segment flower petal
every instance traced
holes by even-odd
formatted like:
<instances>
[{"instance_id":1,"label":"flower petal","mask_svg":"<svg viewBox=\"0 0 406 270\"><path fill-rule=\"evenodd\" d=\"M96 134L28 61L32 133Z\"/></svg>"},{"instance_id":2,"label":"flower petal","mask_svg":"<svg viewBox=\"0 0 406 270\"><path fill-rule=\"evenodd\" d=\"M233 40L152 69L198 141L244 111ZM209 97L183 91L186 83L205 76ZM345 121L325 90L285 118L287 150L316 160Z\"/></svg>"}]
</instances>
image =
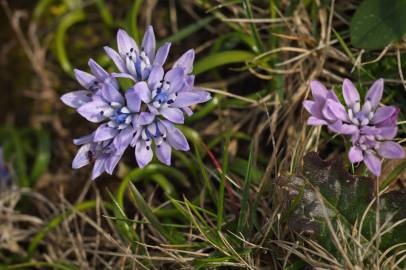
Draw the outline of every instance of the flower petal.
<instances>
[{"instance_id":1,"label":"flower petal","mask_svg":"<svg viewBox=\"0 0 406 270\"><path fill-rule=\"evenodd\" d=\"M140 125L147 125L151 124L154 120L155 118L155 114L146 112L141 112L137 120L137 124Z\"/></svg>"},{"instance_id":2,"label":"flower petal","mask_svg":"<svg viewBox=\"0 0 406 270\"><path fill-rule=\"evenodd\" d=\"M125 97L128 109L132 112L139 112L141 105L141 100L138 93L133 89L135 88L131 88L125 92Z\"/></svg>"},{"instance_id":3,"label":"flower petal","mask_svg":"<svg viewBox=\"0 0 406 270\"><path fill-rule=\"evenodd\" d=\"M174 149L184 151L189 151L190 149L188 142L186 138L180 130L174 126L171 122L164 120L160 120L160 124L161 123L165 126L167 131L166 135L167 137L167 141Z\"/></svg>"},{"instance_id":4,"label":"flower petal","mask_svg":"<svg viewBox=\"0 0 406 270\"><path fill-rule=\"evenodd\" d=\"M164 68L163 70L162 66L154 66L151 70L148 80L148 85L150 88L151 89L156 89L161 82L164 77Z\"/></svg>"},{"instance_id":5,"label":"flower petal","mask_svg":"<svg viewBox=\"0 0 406 270\"><path fill-rule=\"evenodd\" d=\"M186 52L174 63L173 68L180 67L184 69L184 74L188 74L192 73L193 68L193 64L195 55L195 53L193 49L191 49Z\"/></svg>"},{"instance_id":6,"label":"flower petal","mask_svg":"<svg viewBox=\"0 0 406 270\"><path fill-rule=\"evenodd\" d=\"M393 106L385 106L377 109L374 115L371 120L371 123L375 125L376 124L378 124L390 118L397 112L397 108Z\"/></svg>"},{"instance_id":7,"label":"flower petal","mask_svg":"<svg viewBox=\"0 0 406 270\"><path fill-rule=\"evenodd\" d=\"M112 155L107 159L106 158L105 168L106 172L111 175L113 175L112 174L114 170L121 158L124 152L125 151L118 151Z\"/></svg>"},{"instance_id":8,"label":"flower petal","mask_svg":"<svg viewBox=\"0 0 406 270\"><path fill-rule=\"evenodd\" d=\"M101 87L101 92L104 99L109 102L116 102L122 104L124 104L124 99L120 92L114 87L110 84L103 84L102 89Z\"/></svg>"},{"instance_id":9,"label":"flower petal","mask_svg":"<svg viewBox=\"0 0 406 270\"><path fill-rule=\"evenodd\" d=\"M116 128L112 128L110 127L106 124L102 124L97 128L95 132L94 139L92 139L96 142L105 141L114 138L119 132Z\"/></svg>"},{"instance_id":10,"label":"flower petal","mask_svg":"<svg viewBox=\"0 0 406 270\"><path fill-rule=\"evenodd\" d=\"M124 78L129 79L135 82L136 80L134 76L127 73L112 73L112 75L111 73L112 77L117 78Z\"/></svg>"},{"instance_id":11,"label":"flower petal","mask_svg":"<svg viewBox=\"0 0 406 270\"><path fill-rule=\"evenodd\" d=\"M93 141L94 133L93 131L92 133L81 137L73 140L73 143L76 145L81 145L86 144Z\"/></svg>"},{"instance_id":12,"label":"flower petal","mask_svg":"<svg viewBox=\"0 0 406 270\"><path fill-rule=\"evenodd\" d=\"M372 174L376 176L379 176L381 173L381 160L372 153L372 152L369 151L365 153L364 158L364 162L367 167Z\"/></svg>"},{"instance_id":13,"label":"flower petal","mask_svg":"<svg viewBox=\"0 0 406 270\"><path fill-rule=\"evenodd\" d=\"M377 150L380 156L384 158L391 159L400 159L404 158L405 155L404 150L401 145L395 142L389 141L384 142L380 143L379 147Z\"/></svg>"},{"instance_id":14,"label":"flower petal","mask_svg":"<svg viewBox=\"0 0 406 270\"><path fill-rule=\"evenodd\" d=\"M133 137L134 133L134 129L130 126L129 126L124 129L120 131L120 132L115 138L113 142L114 147L120 151L125 151L126 149L129 145Z\"/></svg>"},{"instance_id":15,"label":"flower petal","mask_svg":"<svg viewBox=\"0 0 406 270\"><path fill-rule=\"evenodd\" d=\"M105 166L106 160L105 158L101 158L96 160L93 168L92 173L91 179L93 180L97 178L99 176L105 171Z\"/></svg>"},{"instance_id":16,"label":"flower petal","mask_svg":"<svg viewBox=\"0 0 406 270\"><path fill-rule=\"evenodd\" d=\"M153 62L155 57L155 50L156 42L153 28L152 26L148 26L147 30L144 35L142 42L142 49L146 54L149 58L150 61Z\"/></svg>"},{"instance_id":17,"label":"flower petal","mask_svg":"<svg viewBox=\"0 0 406 270\"><path fill-rule=\"evenodd\" d=\"M95 100L93 101L85 104L77 109L78 113L87 119L88 121L97 123L102 121L106 118L104 115L104 111L107 110L111 109L109 105L103 101L101 100Z\"/></svg>"},{"instance_id":18,"label":"flower petal","mask_svg":"<svg viewBox=\"0 0 406 270\"><path fill-rule=\"evenodd\" d=\"M171 45L171 43L167 42L165 44L160 47L157 51L154 61L153 60L153 65L159 66L163 66L167 58Z\"/></svg>"},{"instance_id":19,"label":"flower petal","mask_svg":"<svg viewBox=\"0 0 406 270\"><path fill-rule=\"evenodd\" d=\"M171 147L166 142L162 142L162 143L156 146L156 153L158 160L159 160L163 163L169 166L171 165Z\"/></svg>"},{"instance_id":20,"label":"flower petal","mask_svg":"<svg viewBox=\"0 0 406 270\"><path fill-rule=\"evenodd\" d=\"M70 92L61 96L61 100L67 105L74 108L77 108L87 103L92 101L92 92L91 92L87 90L80 90L76 91Z\"/></svg>"},{"instance_id":21,"label":"flower petal","mask_svg":"<svg viewBox=\"0 0 406 270\"><path fill-rule=\"evenodd\" d=\"M368 101L368 99L371 103L372 108L376 108L379 104L380 101L382 97L384 85L384 80L382 79L378 79L380 80L375 81L368 91L365 97L365 101Z\"/></svg>"},{"instance_id":22,"label":"flower petal","mask_svg":"<svg viewBox=\"0 0 406 270\"><path fill-rule=\"evenodd\" d=\"M170 92L175 92L179 90L182 85L184 81L184 77L183 68L178 67L170 70L166 73L164 79L170 83Z\"/></svg>"},{"instance_id":23,"label":"flower petal","mask_svg":"<svg viewBox=\"0 0 406 270\"><path fill-rule=\"evenodd\" d=\"M190 106L196 104L205 102L211 99L211 96L209 92L203 91L186 91L182 92L179 92L178 97L177 95L176 99L172 105L174 107L176 107L181 108Z\"/></svg>"},{"instance_id":24,"label":"flower petal","mask_svg":"<svg viewBox=\"0 0 406 270\"><path fill-rule=\"evenodd\" d=\"M347 106L351 106L356 103L360 102L360 96L358 91L352 82L348 79L344 79L342 87L343 89L343 93L344 99L347 105Z\"/></svg>"},{"instance_id":25,"label":"flower petal","mask_svg":"<svg viewBox=\"0 0 406 270\"><path fill-rule=\"evenodd\" d=\"M88 89L93 85L96 80L96 77L91 74L78 69L74 69L74 74L76 79L79 83L82 86L87 89Z\"/></svg>"},{"instance_id":26,"label":"flower petal","mask_svg":"<svg viewBox=\"0 0 406 270\"><path fill-rule=\"evenodd\" d=\"M378 135L382 137L383 139L390 140L394 138L396 136L398 129L396 126L391 126L393 127L386 127L378 128Z\"/></svg>"},{"instance_id":27,"label":"flower petal","mask_svg":"<svg viewBox=\"0 0 406 270\"><path fill-rule=\"evenodd\" d=\"M331 99L328 99L322 111L324 116L329 120L333 121L337 119L339 119L343 121L347 121L348 120L348 116L346 111L343 105L342 104Z\"/></svg>"},{"instance_id":28,"label":"flower petal","mask_svg":"<svg viewBox=\"0 0 406 270\"><path fill-rule=\"evenodd\" d=\"M175 123L182 124L184 123L184 116L182 111L178 108L175 108L168 107L164 108L161 108L160 110L160 114L161 112L162 116L171 121Z\"/></svg>"},{"instance_id":29,"label":"flower petal","mask_svg":"<svg viewBox=\"0 0 406 270\"><path fill-rule=\"evenodd\" d=\"M318 117L310 116L307 121L308 126L309 125L316 126L326 125L328 124L325 120L317 118Z\"/></svg>"},{"instance_id":30,"label":"flower petal","mask_svg":"<svg viewBox=\"0 0 406 270\"><path fill-rule=\"evenodd\" d=\"M323 84L318 81L314 80L313 79L310 83L310 86L312 93L313 98L317 101L322 102L325 100L328 92L326 88Z\"/></svg>"},{"instance_id":31,"label":"flower petal","mask_svg":"<svg viewBox=\"0 0 406 270\"><path fill-rule=\"evenodd\" d=\"M144 167L151 162L153 155L153 153L151 147L146 145L144 141L143 140L139 140L136 144L135 149L135 156L139 167L142 168Z\"/></svg>"},{"instance_id":32,"label":"flower petal","mask_svg":"<svg viewBox=\"0 0 406 270\"><path fill-rule=\"evenodd\" d=\"M363 153L361 149L360 148L356 146L352 146L349 151L348 153L348 157L351 163L355 163L360 162L363 160Z\"/></svg>"},{"instance_id":33,"label":"flower petal","mask_svg":"<svg viewBox=\"0 0 406 270\"><path fill-rule=\"evenodd\" d=\"M143 81L135 84L133 88L135 93L139 96L142 101L146 103L150 103L151 101L151 91L146 82L144 81Z\"/></svg>"},{"instance_id":34,"label":"flower petal","mask_svg":"<svg viewBox=\"0 0 406 270\"><path fill-rule=\"evenodd\" d=\"M97 79L98 81L102 82L109 77L109 73L105 70L95 61L93 59L89 59L88 64L93 74Z\"/></svg>"},{"instance_id":35,"label":"flower petal","mask_svg":"<svg viewBox=\"0 0 406 270\"><path fill-rule=\"evenodd\" d=\"M114 63L120 72L125 72L126 70L126 66L121 55L111 48L107 46L105 46L104 49L106 53Z\"/></svg>"},{"instance_id":36,"label":"flower petal","mask_svg":"<svg viewBox=\"0 0 406 270\"><path fill-rule=\"evenodd\" d=\"M82 167L88 165L90 162L89 158L88 153L90 150L91 144L89 143L80 147L74 159L73 158L72 167L73 169L77 169Z\"/></svg>"},{"instance_id":37,"label":"flower petal","mask_svg":"<svg viewBox=\"0 0 406 270\"><path fill-rule=\"evenodd\" d=\"M127 52L130 52L131 48L133 48L135 50L136 54L139 54L139 50L137 45L133 38L130 37L127 33L127 32L121 29L117 31L117 42L119 54L124 58L125 57Z\"/></svg>"},{"instance_id":38,"label":"flower petal","mask_svg":"<svg viewBox=\"0 0 406 270\"><path fill-rule=\"evenodd\" d=\"M187 116L189 116L193 115L193 111L188 107L185 107L180 109L183 111Z\"/></svg>"}]
</instances>

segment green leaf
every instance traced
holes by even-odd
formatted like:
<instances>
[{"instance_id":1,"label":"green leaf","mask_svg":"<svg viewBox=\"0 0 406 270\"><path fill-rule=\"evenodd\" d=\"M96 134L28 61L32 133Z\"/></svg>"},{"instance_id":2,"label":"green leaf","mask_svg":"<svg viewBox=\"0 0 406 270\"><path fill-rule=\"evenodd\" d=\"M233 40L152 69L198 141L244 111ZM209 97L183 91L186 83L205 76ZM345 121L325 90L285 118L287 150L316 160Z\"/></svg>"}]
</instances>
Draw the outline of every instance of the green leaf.
<instances>
[{"instance_id":1,"label":"green leaf","mask_svg":"<svg viewBox=\"0 0 406 270\"><path fill-rule=\"evenodd\" d=\"M231 51L226 51L212 54L202 59L195 64L193 72L197 75L207 71L223 65L234 63L239 63L247 61L252 59L255 55L253 53L246 51L235 50Z\"/></svg>"},{"instance_id":2,"label":"green leaf","mask_svg":"<svg viewBox=\"0 0 406 270\"><path fill-rule=\"evenodd\" d=\"M50 140L49 136L47 132L43 130L38 130L37 132L36 130L37 142L37 152L35 157L35 161L32 168L31 173L31 185L47 170L49 163L51 154L50 151Z\"/></svg>"},{"instance_id":3,"label":"green leaf","mask_svg":"<svg viewBox=\"0 0 406 270\"><path fill-rule=\"evenodd\" d=\"M406 32L406 0L364 0L356 11L350 25L350 29L351 43L356 47L367 49L379 49L384 47L391 42L401 39Z\"/></svg>"}]
</instances>

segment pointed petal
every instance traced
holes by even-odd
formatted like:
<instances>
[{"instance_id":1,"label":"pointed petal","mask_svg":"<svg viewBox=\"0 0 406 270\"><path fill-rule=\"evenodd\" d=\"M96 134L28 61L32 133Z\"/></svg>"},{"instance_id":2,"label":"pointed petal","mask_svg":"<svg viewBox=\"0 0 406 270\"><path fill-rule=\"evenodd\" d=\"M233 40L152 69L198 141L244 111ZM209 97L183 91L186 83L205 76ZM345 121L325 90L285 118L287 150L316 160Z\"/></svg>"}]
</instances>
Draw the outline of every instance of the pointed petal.
<instances>
[{"instance_id":1,"label":"pointed petal","mask_svg":"<svg viewBox=\"0 0 406 270\"><path fill-rule=\"evenodd\" d=\"M97 123L102 121L106 118L104 115L104 111L110 109L110 106L106 103L100 100L95 100L93 101L85 104L77 109L78 113L87 119L88 121Z\"/></svg>"},{"instance_id":2,"label":"pointed petal","mask_svg":"<svg viewBox=\"0 0 406 270\"><path fill-rule=\"evenodd\" d=\"M380 156L384 158L391 159L400 159L404 158L405 155L404 150L402 147L402 146L395 142L389 141L385 141L387 142L382 142L377 150Z\"/></svg>"},{"instance_id":3,"label":"pointed petal","mask_svg":"<svg viewBox=\"0 0 406 270\"><path fill-rule=\"evenodd\" d=\"M171 45L171 43L167 42L165 44L158 49L154 60L153 63L153 65L159 66L163 66L167 58Z\"/></svg>"},{"instance_id":4,"label":"pointed petal","mask_svg":"<svg viewBox=\"0 0 406 270\"><path fill-rule=\"evenodd\" d=\"M178 97L177 95L176 99L172 105L174 107L182 108L183 107L187 107L196 104L205 102L211 99L211 96L209 92L203 91L187 91L183 92L179 92Z\"/></svg>"},{"instance_id":5,"label":"pointed petal","mask_svg":"<svg viewBox=\"0 0 406 270\"><path fill-rule=\"evenodd\" d=\"M156 146L156 153L158 160L159 160L163 163L169 166L171 165L171 147L166 142L162 142L161 144Z\"/></svg>"},{"instance_id":6,"label":"pointed petal","mask_svg":"<svg viewBox=\"0 0 406 270\"><path fill-rule=\"evenodd\" d=\"M311 110L315 103L315 101L309 100L304 100L303 102L303 106L306 110L307 111L311 114L312 114Z\"/></svg>"},{"instance_id":7,"label":"pointed petal","mask_svg":"<svg viewBox=\"0 0 406 270\"><path fill-rule=\"evenodd\" d=\"M102 82L109 77L109 73L100 66L97 62L92 59L90 59L88 63L89 66L93 74L97 79L98 81Z\"/></svg>"},{"instance_id":8,"label":"pointed petal","mask_svg":"<svg viewBox=\"0 0 406 270\"><path fill-rule=\"evenodd\" d=\"M375 125L376 124L378 124L386 120L391 117L397 112L397 108L393 106L385 106L377 109L374 115L371 120L371 123Z\"/></svg>"},{"instance_id":9,"label":"pointed petal","mask_svg":"<svg viewBox=\"0 0 406 270\"><path fill-rule=\"evenodd\" d=\"M141 100L138 93L136 92L134 88L130 88L130 89L126 91L125 96L127 107L131 112L139 112L141 105Z\"/></svg>"},{"instance_id":10,"label":"pointed petal","mask_svg":"<svg viewBox=\"0 0 406 270\"><path fill-rule=\"evenodd\" d=\"M161 67L163 66L154 66L151 70L148 80L148 85L150 89L155 89L161 82L164 77L164 69Z\"/></svg>"},{"instance_id":11,"label":"pointed petal","mask_svg":"<svg viewBox=\"0 0 406 270\"><path fill-rule=\"evenodd\" d=\"M333 90L331 90L327 92L326 99L331 99L337 102L340 102L337 96Z\"/></svg>"},{"instance_id":12,"label":"pointed petal","mask_svg":"<svg viewBox=\"0 0 406 270\"><path fill-rule=\"evenodd\" d=\"M126 149L129 145L133 137L134 133L134 129L130 126L128 126L128 127L120 131L120 132L115 138L113 142L114 147L120 151L125 151Z\"/></svg>"},{"instance_id":13,"label":"pointed petal","mask_svg":"<svg viewBox=\"0 0 406 270\"><path fill-rule=\"evenodd\" d=\"M146 145L144 141L140 140L136 143L135 150L135 156L139 167L142 168L144 167L151 162L153 155L153 153L151 147Z\"/></svg>"},{"instance_id":14,"label":"pointed petal","mask_svg":"<svg viewBox=\"0 0 406 270\"><path fill-rule=\"evenodd\" d=\"M193 115L193 111L188 107L185 107L180 109L183 111L187 116L189 116Z\"/></svg>"},{"instance_id":15,"label":"pointed petal","mask_svg":"<svg viewBox=\"0 0 406 270\"><path fill-rule=\"evenodd\" d=\"M106 158L105 168L106 172L111 175L112 175L114 170L121 158L124 153L124 151L116 151L116 152L107 159Z\"/></svg>"},{"instance_id":16,"label":"pointed petal","mask_svg":"<svg viewBox=\"0 0 406 270\"><path fill-rule=\"evenodd\" d=\"M379 104L380 101L382 97L384 85L384 80L382 79L378 79L380 80L375 81L368 91L365 97L365 101L369 100L371 103L372 108L376 108Z\"/></svg>"},{"instance_id":17,"label":"pointed petal","mask_svg":"<svg viewBox=\"0 0 406 270\"><path fill-rule=\"evenodd\" d=\"M360 148L356 146L352 146L349 151L348 153L348 157L351 163L355 163L360 162L363 160L363 153L361 149Z\"/></svg>"},{"instance_id":18,"label":"pointed petal","mask_svg":"<svg viewBox=\"0 0 406 270\"><path fill-rule=\"evenodd\" d=\"M92 173L91 179L94 180L104 172L105 168L105 162L106 162L105 158L101 158L96 160L93 168Z\"/></svg>"},{"instance_id":19,"label":"pointed petal","mask_svg":"<svg viewBox=\"0 0 406 270\"><path fill-rule=\"evenodd\" d=\"M87 103L92 101L92 92L91 92L87 90L80 90L76 91L70 92L61 96L61 100L67 105L74 108L77 108Z\"/></svg>"},{"instance_id":20,"label":"pointed petal","mask_svg":"<svg viewBox=\"0 0 406 270\"><path fill-rule=\"evenodd\" d=\"M110 84L104 84L101 89L101 92L104 99L109 102L116 102L122 104L124 104L124 99L120 92L114 87Z\"/></svg>"},{"instance_id":21,"label":"pointed petal","mask_svg":"<svg viewBox=\"0 0 406 270\"><path fill-rule=\"evenodd\" d=\"M133 48L135 50L136 54L139 54L139 50L137 45L133 38L130 37L127 33L127 32L121 29L117 31L117 42L119 54L124 58L127 52L130 52L131 48Z\"/></svg>"},{"instance_id":22,"label":"pointed petal","mask_svg":"<svg viewBox=\"0 0 406 270\"><path fill-rule=\"evenodd\" d=\"M77 169L87 165L90 163L88 156L88 153L90 150L91 145L90 144L86 144L82 146L81 146L78 151L74 158L72 163L72 167L73 169Z\"/></svg>"},{"instance_id":23,"label":"pointed petal","mask_svg":"<svg viewBox=\"0 0 406 270\"><path fill-rule=\"evenodd\" d=\"M140 125L147 125L151 124L154 120L155 118L155 114L146 112L141 112L137 120L137 124Z\"/></svg>"},{"instance_id":24,"label":"pointed petal","mask_svg":"<svg viewBox=\"0 0 406 270\"><path fill-rule=\"evenodd\" d=\"M135 82L136 80L134 76L127 73L112 73L112 75L111 73L112 77L117 78L124 78L129 79Z\"/></svg>"},{"instance_id":25,"label":"pointed petal","mask_svg":"<svg viewBox=\"0 0 406 270\"><path fill-rule=\"evenodd\" d=\"M173 122L173 123L182 124L184 123L184 116L182 111L178 108L175 108L167 107L165 108L161 108L160 110L160 114L161 112L162 116L169 120Z\"/></svg>"},{"instance_id":26,"label":"pointed petal","mask_svg":"<svg viewBox=\"0 0 406 270\"><path fill-rule=\"evenodd\" d=\"M174 126L171 122L164 120L160 120L160 124L161 122L165 127L167 131L166 135L167 137L167 141L174 149L184 151L189 151L190 149L188 142L186 138L180 130Z\"/></svg>"},{"instance_id":27,"label":"pointed petal","mask_svg":"<svg viewBox=\"0 0 406 270\"><path fill-rule=\"evenodd\" d=\"M328 99L323 109L323 115L328 119L332 121L339 119L343 121L348 121L348 116L346 111L344 107L341 103L331 100L333 99Z\"/></svg>"},{"instance_id":28,"label":"pointed petal","mask_svg":"<svg viewBox=\"0 0 406 270\"><path fill-rule=\"evenodd\" d=\"M144 81L143 81L135 84L133 88L135 93L137 94L142 101L146 103L150 103L151 101L151 91L146 82Z\"/></svg>"},{"instance_id":29,"label":"pointed petal","mask_svg":"<svg viewBox=\"0 0 406 270\"><path fill-rule=\"evenodd\" d=\"M195 55L195 53L193 49L190 49L185 53L174 63L173 68L180 67L184 69L184 73L187 74L193 73L192 72L193 68L193 64Z\"/></svg>"},{"instance_id":30,"label":"pointed petal","mask_svg":"<svg viewBox=\"0 0 406 270\"><path fill-rule=\"evenodd\" d=\"M144 35L142 42L142 49L146 54L149 58L151 62L153 62L155 57L155 53L156 43L154 31L152 26L148 26L147 30Z\"/></svg>"},{"instance_id":31,"label":"pointed petal","mask_svg":"<svg viewBox=\"0 0 406 270\"><path fill-rule=\"evenodd\" d=\"M394 138L396 136L398 129L396 126L391 126L393 127L388 127L378 128L379 132L378 135L380 135L383 139L390 140Z\"/></svg>"},{"instance_id":32,"label":"pointed petal","mask_svg":"<svg viewBox=\"0 0 406 270\"><path fill-rule=\"evenodd\" d=\"M106 124L102 124L96 129L94 137L94 141L96 142L108 140L115 137L118 133L119 132L116 128L112 128L110 127Z\"/></svg>"},{"instance_id":33,"label":"pointed petal","mask_svg":"<svg viewBox=\"0 0 406 270\"><path fill-rule=\"evenodd\" d=\"M182 85L184 81L184 77L183 68L181 68L177 67L170 70L166 73L164 79L170 83L170 92L175 92L179 90Z\"/></svg>"},{"instance_id":34,"label":"pointed petal","mask_svg":"<svg viewBox=\"0 0 406 270\"><path fill-rule=\"evenodd\" d=\"M119 71L121 72L125 72L126 68L126 66L121 55L111 48L107 46L105 46L104 49L106 53L109 57L114 63Z\"/></svg>"},{"instance_id":35,"label":"pointed petal","mask_svg":"<svg viewBox=\"0 0 406 270\"><path fill-rule=\"evenodd\" d=\"M81 137L73 140L73 143L76 145L81 145L86 144L93 141L94 133L93 131L92 133Z\"/></svg>"},{"instance_id":36,"label":"pointed petal","mask_svg":"<svg viewBox=\"0 0 406 270\"><path fill-rule=\"evenodd\" d=\"M366 152L364 156L364 162L367 167L372 174L376 176L379 176L381 173L381 162L379 158L375 156L372 152Z\"/></svg>"},{"instance_id":37,"label":"pointed petal","mask_svg":"<svg viewBox=\"0 0 406 270\"><path fill-rule=\"evenodd\" d=\"M308 126L309 125L316 126L326 125L328 124L325 120L317 118L318 117L310 116L307 121Z\"/></svg>"},{"instance_id":38,"label":"pointed petal","mask_svg":"<svg viewBox=\"0 0 406 270\"><path fill-rule=\"evenodd\" d=\"M93 84L96 81L96 77L91 74L78 69L74 69L74 74L76 79L79 83L82 86L87 89L89 89Z\"/></svg>"},{"instance_id":39,"label":"pointed petal","mask_svg":"<svg viewBox=\"0 0 406 270\"><path fill-rule=\"evenodd\" d=\"M360 98L359 93L355 86L353 84L349 79L344 79L342 89L343 87L343 93L344 99L347 105L347 106L351 106L354 104L358 102L360 102Z\"/></svg>"},{"instance_id":40,"label":"pointed petal","mask_svg":"<svg viewBox=\"0 0 406 270\"><path fill-rule=\"evenodd\" d=\"M324 101L326 98L328 92L324 85L318 81L314 80L313 79L310 83L310 87L312 92L312 95L315 100L319 102L324 102Z\"/></svg>"}]
</instances>

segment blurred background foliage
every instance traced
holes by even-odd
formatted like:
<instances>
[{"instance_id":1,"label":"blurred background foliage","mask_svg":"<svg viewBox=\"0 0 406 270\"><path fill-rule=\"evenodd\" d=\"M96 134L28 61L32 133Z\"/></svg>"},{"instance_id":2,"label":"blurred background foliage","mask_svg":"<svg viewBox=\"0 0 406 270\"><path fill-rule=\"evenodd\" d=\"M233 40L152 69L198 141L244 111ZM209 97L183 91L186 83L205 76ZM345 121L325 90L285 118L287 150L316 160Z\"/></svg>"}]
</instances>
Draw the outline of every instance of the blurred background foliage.
<instances>
[{"instance_id":1,"label":"blurred background foliage","mask_svg":"<svg viewBox=\"0 0 406 270\"><path fill-rule=\"evenodd\" d=\"M345 76L354 79L363 95L374 80L381 77L385 79L384 103L400 106L399 138L405 138L406 89L403 73L405 55L404 30L404 1L367 0L363 1L297 0L215 0L134 0L43 0L37 1L1 0L0 77L2 93L0 100L0 143L14 180L13 188L2 188L0 199L0 266L10 269L184 269L308 269L333 266L337 269L403 269L398 257L405 250L395 247L386 253L380 250L376 238L363 239L362 244L350 241L355 224L341 224L339 218L331 221L341 230L339 236L328 230L326 236L340 239L327 248L299 232L306 232L306 226L293 230L288 221L298 205L302 205L303 188L292 198L279 191L281 176L301 174L302 156L315 149L324 158L343 156L346 148L341 137L332 138L326 129L307 128L301 102L309 95L308 81L317 79L341 93L340 83ZM214 97L209 103L199 106L182 129L193 147L189 153L174 152L173 168L154 163L142 170L137 169L133 153L127 153L115 175L102 177L93 183L89 179L89 167L74 171L70 163L77 149L71 140L89 132L89 123L61 103L58 97L79 87L72 75L73 68L87 70L87 62L90 57L112 72L114 68L101 47L107 45L114 46L117 28L123 28L139 41L147 25L153 25L159 43L171 41L172 45L168 66L189 48L195 48L197 54L194 69L198 86L208 88ZM383 176L379 180L391 189L403 189L405 161L385 163ZM366 175L362 166L351 169L355 174ZM368 248L367 256L358 256L360 248Z\"/></svg>"}]
</instances>

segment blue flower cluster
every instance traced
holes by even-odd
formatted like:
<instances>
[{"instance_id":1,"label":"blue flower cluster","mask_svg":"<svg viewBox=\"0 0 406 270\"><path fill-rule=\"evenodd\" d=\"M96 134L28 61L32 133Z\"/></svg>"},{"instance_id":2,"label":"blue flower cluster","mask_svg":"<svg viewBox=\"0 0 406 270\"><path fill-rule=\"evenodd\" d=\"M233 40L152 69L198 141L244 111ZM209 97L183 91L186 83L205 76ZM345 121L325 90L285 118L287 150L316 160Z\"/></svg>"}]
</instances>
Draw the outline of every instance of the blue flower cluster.
<instances>
[{"instance_id":1,"label":"blue flower cluster","mask_svg":"<svg viewBox=\"0 0 406 270\"><path fill-rule=\"evenodd\" d=\"M171 44L166 43L156 50L156 42L153 28L149 26L142 40L141 49L137 44L124 30L117 30L117 43L118 51L106 46L105 51L114 63L119 72L115 73L109 73L93 60L89 60L90 73L75 69L75 78L84 89L65 94L61 98L65 104L76 109L79 114L91 122L100 124L98 128L90 134L75 140L74 143L81 146L73 161L72 167L76 169L95 161L91 179L97 178L104 171L111 174L125 151L130 146L135 147L135 156L138 164L141 168L150 163L155 152L156 156L163 164L171 165L171 148L183 151L189 151L189 146L184 134L173 124L184 124L184 117L192 114L191 106L212 99L209 93L194 87L193 63L195 54L193 49L186 52L177 60L169 70L165 71L163 66L167 58ZM117 78L126 78L133 81L133 86L125 91L121 91Z\"/></svg>"}]
</instances>

